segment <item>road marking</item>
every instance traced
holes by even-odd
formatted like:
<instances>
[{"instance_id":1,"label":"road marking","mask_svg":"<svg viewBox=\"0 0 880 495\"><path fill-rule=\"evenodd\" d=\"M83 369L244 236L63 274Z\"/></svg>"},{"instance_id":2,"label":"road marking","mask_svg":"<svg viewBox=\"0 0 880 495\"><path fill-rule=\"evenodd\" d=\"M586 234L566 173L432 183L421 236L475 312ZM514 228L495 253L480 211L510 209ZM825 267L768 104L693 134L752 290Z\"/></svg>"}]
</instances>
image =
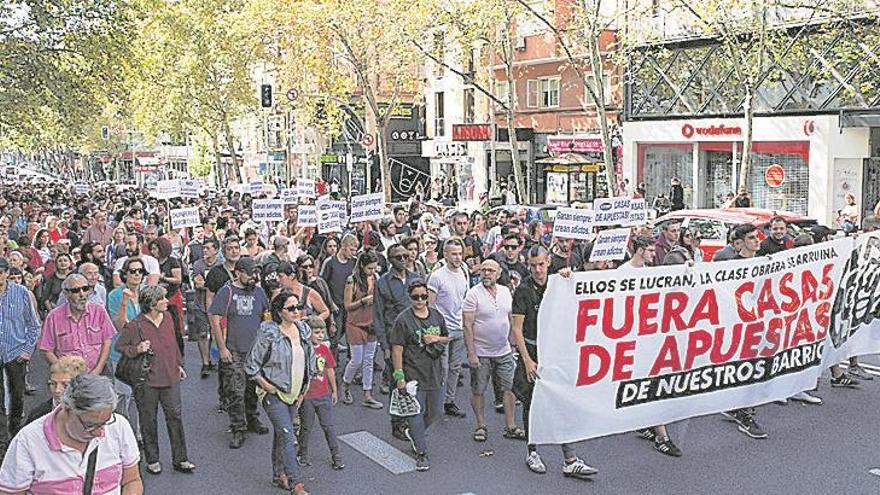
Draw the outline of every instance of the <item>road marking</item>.
<instances>
[{"instance_id":1,"label":"road marking","mask_svg":"<svg viewBox=\"0 0 880 495\"><path fill-rule=\"evenodd\" d=\"M880 477L880 468L874 468L869 470L869 474L871 474Z\"/></svg>"},{"instance_id":2,"label":"road marking","mask_svg":"<svg viewBox=\"0 0 880 495\"><path fill-rule=\"evenodd\" d=\"M416 467L415 460L381 439L366 431L359 431L339 436L338 439L344 442L359 452L363 454L386 469L393 474L401 474L415 471Z\"/></svg>"}]
</instances>

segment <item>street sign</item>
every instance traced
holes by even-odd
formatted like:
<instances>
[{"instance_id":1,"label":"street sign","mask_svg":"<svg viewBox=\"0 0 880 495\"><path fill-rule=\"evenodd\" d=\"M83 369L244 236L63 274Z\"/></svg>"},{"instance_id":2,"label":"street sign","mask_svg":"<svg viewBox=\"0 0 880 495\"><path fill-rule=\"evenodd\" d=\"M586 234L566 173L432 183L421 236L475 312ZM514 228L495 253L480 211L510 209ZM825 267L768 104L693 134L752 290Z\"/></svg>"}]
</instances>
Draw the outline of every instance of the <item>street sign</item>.
<instances>
[{"instance_id":1,"label":"street sign","mask_svg":"<svg viewBox=\"0 0 880 495\"><path fill-rule=\"evenodd\" d=\"M781 165L777 164L770 164L765 171L764 177L766 182L768 186L773 187L779 187L783 185L785 180L785 170Z\"/></svg>"},{"instance_id":2,"label":"street sign","mask_svg":"<svg viewBox=\"0 0 880 495\"><path fill-rule=\"evenodd\" d=\"M286 96L288 100L292 102L296 100L298 97L298 91L294 88L292 88L287 91Z\"/></svg>"},{"instance_id":3,"label":"street sign","mask_svg":"<svg viewBox=\"0 0 880 495\"><path fill-rule=\"evenodd\" d=\"M374 143L375 140L372 134L368 133L364 133L361 139L361 144L365 147L371 147Z\"/></svg>"}]
</instances>

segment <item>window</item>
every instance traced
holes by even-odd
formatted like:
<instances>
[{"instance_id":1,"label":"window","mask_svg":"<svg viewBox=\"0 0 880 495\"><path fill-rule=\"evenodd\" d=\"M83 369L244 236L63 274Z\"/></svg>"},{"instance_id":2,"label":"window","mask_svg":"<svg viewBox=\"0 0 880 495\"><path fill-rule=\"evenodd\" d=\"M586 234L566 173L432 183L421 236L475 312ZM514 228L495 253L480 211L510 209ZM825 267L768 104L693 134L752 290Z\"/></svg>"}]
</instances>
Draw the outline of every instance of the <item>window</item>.
<instances>
[{"instance_id":1,"label":"window","mask_svg":"<svg viewBox=\"0 0 880 495\"><path fill-rule=\"evenodd\" d=\"M435 137L440 137L445 136L445 100L443 92L437 92L435 95L435 108L434 131Z\"/></svg>"},{"instance_id":2,"label":"window","mask_svg":"<svg viewBox=\"0 0 880 495\"><path fill-rule=\"evenodd\" d=\"M606 107L614 105L611 87L610 74L606 73L603 76L603 88L604 100ZM584 87L584 102L589 106L594 106L593 102L588 89ZM588 74L586 76L586 81L590 86L595 89L595 79L592 75Z\"/></svg>"},{"instance_id":3,"label":"window","mask_svg":"<svg viewBox=\"0 0 880 495\"><path fill-rule=\"evenodd\" d=\"M496 102L495 107L496 110L503 110L505 106L509 105L508 99L509 95L509 85L508 81L496 81L495 88L495 95L497 99L504 103L503 105Z\"/></svg>"},{"instance_id":4,"label":"window","mask_svg":"<svg viewBox=\"0 0 880 495\"><path fill-rule=\"evenodd\" d=\"M530 12L523 12L516 16L516 35L520 37L525 37L542 33L548 30L547 25L536 16ZM541 16L551 22L555 22L555 14L551 7L549 0L530 0L526 2L529 6L533 10Z\"/></svg>"},{"instance_id":5,"label":"window","mask_svg":"<svg viewBox=\"0 0 880 495\"><path fill-rule=\"evenodd\" d=\"M554 107L559 107L560 89L560 77L555 77L553 78L543 78L538 80L539 84L540 98L539 102L541 108Z\"/></svg>"},{"instance_id":6,"label":"window","mask_svg":"<svg viewBox=\"0 0 880 495\"><path fill-rule=\"evenodd\" d=\"M464 123L470 124L475 122L475 90L472 88L466 88L463 92L463 105Z\"/></svg>"}]
</instances>

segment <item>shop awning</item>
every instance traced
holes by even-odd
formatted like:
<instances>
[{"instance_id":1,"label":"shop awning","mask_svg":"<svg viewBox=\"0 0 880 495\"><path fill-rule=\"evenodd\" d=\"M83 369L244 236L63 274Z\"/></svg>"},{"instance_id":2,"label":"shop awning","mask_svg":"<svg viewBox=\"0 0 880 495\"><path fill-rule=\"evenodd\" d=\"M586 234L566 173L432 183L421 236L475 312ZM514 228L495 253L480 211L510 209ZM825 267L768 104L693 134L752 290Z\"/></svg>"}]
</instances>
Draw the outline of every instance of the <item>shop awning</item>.
<instances>
[{"instance_id":1,"label":"shop awning","mask_svg":"<svg viewBox=\"0 0 880 495\"><path fill-rule=\"evenodd\" d=\"M159 165L160 161L159 157L151 156L137 156L137 161L139 165L144 166L151 167L155 167Z\"/></svg>"},{"instance_id":2,"label":"shop awning","mask_svg":"<svg viewBox=\"0 0 880 495\"><path fill-rule=\"evenodd\" d=\"M599 172L601 165L595 158L579 153L563 153L563 154L536 160L535 164L543 165L545 171L552 172Z\"/></svg>"}]
</instances>

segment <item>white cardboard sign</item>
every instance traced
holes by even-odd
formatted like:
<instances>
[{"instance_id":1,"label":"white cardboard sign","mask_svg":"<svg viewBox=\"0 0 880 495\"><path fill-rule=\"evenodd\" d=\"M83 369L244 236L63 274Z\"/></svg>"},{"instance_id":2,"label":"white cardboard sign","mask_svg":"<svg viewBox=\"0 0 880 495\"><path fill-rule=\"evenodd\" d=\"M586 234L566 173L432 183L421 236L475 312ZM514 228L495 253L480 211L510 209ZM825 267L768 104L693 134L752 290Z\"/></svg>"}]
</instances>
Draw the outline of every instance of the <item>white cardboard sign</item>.
<instances>
[{"instance_id":1,"label":"white cardboard sign","mask_svg":"<svg viewBox=\"0 0 880 495\"><path fill-rule=\"evenodd\" d=\"M286 188L281 190L280 194L280 198L285 205L296 204L298 203L298 190L295 188Z\"/></svg>"},{"instance_id":2,"label":"white cardboard sign","mask_svg":"<svg viewBox=\"0 0 880 495\"><path fill-rule=\"evenodd\" d=\"M332 201L329 197L325 195L318 199L316 203L317 225L319 233L342 232L342 223L338 211L336 204L335 206L336 201Z\"/></svg>"},{"instance_id":3,"label":"white cardboard sign","mask_svg":"<svg viewBox=\"0 0 880 495\"><path fill-rule=\"evenodd\" d=\"M270 199L258 200L252 200L252 217L255 222L280 221L284 221L284 204L282 200Z\"/></svg>"},{"instance_id":4,"label":"white cardboard sign","mask_svg":"<svg viewBox=\"0 0 880 495\"><path fill-rule=\"evenodd\" d=\"M640 226L648 224L648 215L646 201L645 199L632 199L630 204L629 221L628 225L633 226Z\"/></svg>"},{"instance_id":5,"label":"white cardboard sign","mask_svg":"<svg viewBox=\"0 0 880 495\"><path fill-rule=\"evenodd\" d=\"M560 238L588 240L592 238L592 230L594 223L595 212L592 210L588 210L572 208L559 208L556 215L554 222L553 236Z\"/></svg>"},{"instance_id":6,"label":"white cardboard sign","mask_svg":"<svg viewBox=\"0 0 880 495\"><path fill-rule=\"evenodd\" d=\"M625 197L616 197L612 198L598 198L594 201L595 219L595 226L629 225L629 217L632 199Z\"/></svg>"},{"instance_id":7,"label":"white cardboard sign","mask_svg":"<svg viewBox=\"0 0 880 495\"><path fill-rule=\"evenodd\" d=\"M609 229L599 232L593 244L591 255L589 261L593 262L598 261L616 261L623 260L627 253L628 243L631 231L627 226L626 228Z\"/></svg>"},{"instance_id":8,"label":"white cardboard sign","mask_svg":"<svg viewBox=\"0 0 880 495\"><path fill-rule=\"evenodd\" d=\"M74 190L75 194L80 195L84 195L89 193L89 185L86 183L75 183L74 186Z\"/></svg>"},{"instance_id":9,"label":"white cardboard sign","mask_svg":"<svg viewBox=\"0 0 880 495\"><path fill-rule=\"evenodd\" d=\"M256 196L262 194L264 186L264 181L254 181L249 183L249 191L252 196Z\"/></svg>"},{"instance_id":10,"label":"white cardboard sign","mask_svg":"<svg viewBox=\"0 0 880 495\"><path fill-rule=\"evenodd\" d=\"M381 219L384 215L383 209L385 205L383 192L376 192L378 193L367 194L351 197L351 213L350 222L357 222Z\"/></svg>"},{"instance_id":11,"label":"white cardboard sign","mask_svg":"<svg viewBox=\"0 0 880 495\"><path fill-rule=\"evenodd\" d=\"M296 193L299 198L307 198L311 199L315 198L316 194L316 186L314 180L302 178L298 178L296 184Z\"/></svg>"},{"instance_id":12,"label":"white cardboard sign","mask_svg":"<svg viewBox=\"0 0 880 495\"><path fill-rule=\"evenodd\" d=\"M317 208L313 205L300 205L297 209L298 213L297 224L299 226L312 227L316 227L318 224Z\"/></svg>"},{"instance_id":13,"label":"white cardboard sign","mask_svg":"<svg viewBox=\"0 0 880 495\"><path fill-rule=\"evenodd\" d=\"M157 182L155 196L159 199L171 199L180 197L180 182L175 179L170 180L161 180Z\"/></svg>"},{"instance_id":14,"label":"white cardboard sign","mask_svg":"<svg viewBox=\"0 0 880 495\"><path fill-rule=\"evenodd\" d=\"M179 208L170 210L172 228L177 229L188 227L195 227L201 225L200 217L198 208L194 207L189 208Z\"/></svg>"},{"instance_id":15,"label":"white cardboard sign","mask_svg":"<svg viewBox=\"0 0 880 495\"><path fill-rule=\"evenodd\" d=\"M179 182L179 196L182 198L198 198L199 196L198 189L199 191L199 184L197 180L191 179L180 179Z\"/></svg>"}]
</instances>

